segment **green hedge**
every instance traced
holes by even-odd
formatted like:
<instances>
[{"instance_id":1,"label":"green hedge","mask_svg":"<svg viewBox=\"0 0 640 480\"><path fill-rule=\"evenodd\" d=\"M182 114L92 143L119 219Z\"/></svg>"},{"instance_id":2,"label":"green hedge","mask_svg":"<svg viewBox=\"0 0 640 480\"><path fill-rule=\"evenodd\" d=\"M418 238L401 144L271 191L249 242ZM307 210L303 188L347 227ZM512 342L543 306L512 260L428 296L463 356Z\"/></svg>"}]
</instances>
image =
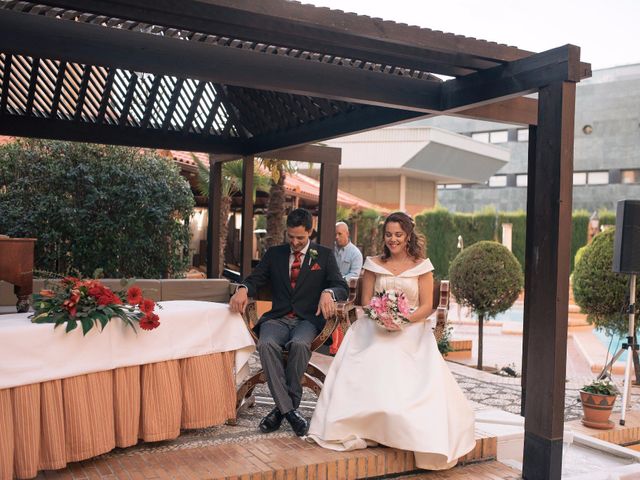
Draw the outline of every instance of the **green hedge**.
<instances>
[{"instance_id":1,"label":"green hedge","mask_svg":"<svg viewBox=\"0 0 640 480\"><path fill-rule=\"evenodd\" d=\"M458 253L457 242L458 235L462 235L465 248L480 241L487 240L502 241L502 223L512 223L512 251L522 267L524 266L526 238L526 215L524 211L508 212L499 212L489 209L473 214L459 213L453 213L441 208L419 214L416 218L416 225L419 231L427 237L427 253L435 268L437 278L449 278L449 265ZM571 262L571 271L573 271L575 254L579 248L586 244L589 213L585 211L576 211L573 215L572 223ZM608 211L600 211L600 224L615 225L615 213Z\"/></svg>"},{"instance_id":2,"label":"green hedge","mask_svg":"<svg viewBox=\"0 0 640 480\"><path fill-rule=\"evenodd\" d=\"M37 237L35 252L36 269L62 274L77 273L86 277L101 267L107 277L158 278L162 276L181 276L188 265L189 221L194 202L189 185L179 173L174 161L133 148L78 143L37 140L24 140L10 143L0 147L0 233L16 237Z\"/></svg>"}]
</instances>

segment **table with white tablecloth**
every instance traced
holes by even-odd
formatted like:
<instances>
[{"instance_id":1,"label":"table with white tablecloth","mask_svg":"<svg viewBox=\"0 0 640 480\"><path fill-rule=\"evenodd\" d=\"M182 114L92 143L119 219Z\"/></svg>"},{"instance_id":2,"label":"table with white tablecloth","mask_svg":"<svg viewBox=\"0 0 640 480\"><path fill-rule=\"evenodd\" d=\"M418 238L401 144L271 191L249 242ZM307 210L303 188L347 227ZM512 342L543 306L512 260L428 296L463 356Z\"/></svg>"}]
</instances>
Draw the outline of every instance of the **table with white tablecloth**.
<instances>
[{"instance_id":1,"label":"table with white tablecloth","mask_svg":"<svg viewBox=\"0 0 640 480\"><path fill-rule=\"evenodd\" d=\"M39 470L63 468L67 462L83 460L106 452L116 447L135 445L139 440L156 441L177 438L181 429L198 428L219 424L235 416L235 387L248 370L248 359L255 345L240 315L231 313L227 304L192 301L169 301L159 303L160 328L149 331L127 327L118 319L114 319L101 331L93 329L83 337L81 327L67 334L62 326L55 329L52 324L32 324L28 314L0 315L0 479L33 478Z\"/></svg>"}]
</instances>

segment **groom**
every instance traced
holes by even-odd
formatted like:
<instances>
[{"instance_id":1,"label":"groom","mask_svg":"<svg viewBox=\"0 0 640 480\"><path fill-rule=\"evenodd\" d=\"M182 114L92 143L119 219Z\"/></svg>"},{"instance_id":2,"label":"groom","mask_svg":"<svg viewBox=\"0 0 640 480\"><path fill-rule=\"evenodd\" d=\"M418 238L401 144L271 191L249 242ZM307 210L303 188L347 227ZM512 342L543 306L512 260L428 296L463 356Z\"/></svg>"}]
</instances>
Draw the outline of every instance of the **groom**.
<instances>
[{"instance_id":1,"label":"groom","mask_svg":"<svg viewBox=\"0 0 640 480\"><path fill-rule=\"evenodd\" d=\"M328 248L309 242L312 231L312 216L306 209L295 209L287 216L287 233L288 243L268 249L252 273L246 278L230 300L231 311L242 313L247 305L249 296L255 296L258 288L270 284L272 292L272 309L261 317L255 327L259 337L257 347L270 391L277 406L258 425L264 434L277 430L285 417L298 437L305 435L308 429L308 421L297 411L302 395L301 380L311 356L310 344L323 327L326 319L336 314L335 300L346 300L348 293L348 286L342 278L332 251ZM283 350L289 351L285 368L282 356Z\"/></svg>"}]
</instances>

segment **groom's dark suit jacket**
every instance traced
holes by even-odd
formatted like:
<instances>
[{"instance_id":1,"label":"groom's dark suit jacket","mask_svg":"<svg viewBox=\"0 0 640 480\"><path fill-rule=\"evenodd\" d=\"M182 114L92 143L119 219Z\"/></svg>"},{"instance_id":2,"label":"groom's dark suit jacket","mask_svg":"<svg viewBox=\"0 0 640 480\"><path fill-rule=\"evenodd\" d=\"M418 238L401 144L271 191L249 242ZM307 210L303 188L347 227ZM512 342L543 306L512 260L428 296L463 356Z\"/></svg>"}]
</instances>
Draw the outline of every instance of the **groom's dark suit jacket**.
<instances>
[{"instance_id":1,"label":"groom's dark suit jacket","mask_svg":"<svg viewBox=\"0 0 640 480\"><path fill-rule=\"evenodd\" d=\"M331 249L311 242L302 263L296 283L295 289L291 290L289 268L290 245L286 244L269 248L251 274L242 282L247 288L249 297L255 297L258 289L270 283L272 295L272 309L262 316L255 328L257 332L260 324L264 319L281 318L293 311L301 319L312 322L319 332L323 327L326 320L321 315L315 316L322 291L330 288L333 292L336 300L346 300L348 295L348 286L341 275L334 255ZM315 259L311 253L312 249L318 253Z\"/></svg>"}]
</instances>

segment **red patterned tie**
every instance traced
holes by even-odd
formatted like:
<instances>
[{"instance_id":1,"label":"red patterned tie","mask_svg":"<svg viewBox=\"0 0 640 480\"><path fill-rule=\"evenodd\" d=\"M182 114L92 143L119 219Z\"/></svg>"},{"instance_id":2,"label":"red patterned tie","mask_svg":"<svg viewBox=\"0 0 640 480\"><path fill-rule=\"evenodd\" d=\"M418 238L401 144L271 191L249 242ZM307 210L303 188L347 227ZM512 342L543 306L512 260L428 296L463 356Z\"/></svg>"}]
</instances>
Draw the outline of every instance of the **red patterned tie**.
<instances>
[{"instance_id":1,"label":"red patterned tie","mask_svg":"<svg viewBox=\"0 0 640 480\"><path fill-rule=\"evenodd\" d=\"M295 289L297 279L300 271L302 260L301 261L302 252L294 252L294 260L291 266L290 278L290 282L292 290Z\"/></svg>"}]
</instances>

